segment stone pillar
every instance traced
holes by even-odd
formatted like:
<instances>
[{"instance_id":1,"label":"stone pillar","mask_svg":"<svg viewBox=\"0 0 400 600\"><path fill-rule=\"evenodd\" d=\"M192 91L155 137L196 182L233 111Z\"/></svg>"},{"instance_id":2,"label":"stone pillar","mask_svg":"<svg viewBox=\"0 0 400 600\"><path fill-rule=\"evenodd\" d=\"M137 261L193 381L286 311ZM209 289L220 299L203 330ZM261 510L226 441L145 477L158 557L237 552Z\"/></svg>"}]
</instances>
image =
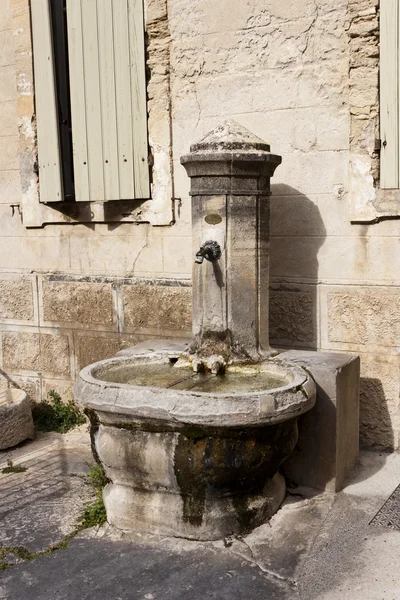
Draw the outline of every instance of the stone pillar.
<instances>
[{"instance_id":1,"label":"stone pillar","mask_svg":"<svg viewBox=\"0 0 400 600\"><path fill-rule=\"evenodd\" d=\"M228 121L204 137L200 142L192 145L190 154L182 157L181 161L191 179L193 250L193 324L194 342L190 351L200 358L219 354L225 360L257 360L270 352L268 328L269 260L269 212L270 178L281 161L281 157L270 153L270 146L234 121ZM206 254L202 264L195 263L195 254L210 241L217 242L222 253L213 260Z\"/></svg>"}]
</instances>

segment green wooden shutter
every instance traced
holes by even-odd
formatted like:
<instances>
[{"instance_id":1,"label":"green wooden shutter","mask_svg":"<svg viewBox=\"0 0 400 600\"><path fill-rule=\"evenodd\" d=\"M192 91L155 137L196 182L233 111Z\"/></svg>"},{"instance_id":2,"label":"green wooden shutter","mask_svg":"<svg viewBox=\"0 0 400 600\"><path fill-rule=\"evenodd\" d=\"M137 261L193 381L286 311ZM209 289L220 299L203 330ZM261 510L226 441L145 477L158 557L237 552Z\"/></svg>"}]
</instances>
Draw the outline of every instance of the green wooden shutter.
<instances>
[{"instance_id":1,"label":"green wooden shutter","mask_svg":"<svg viewBox=\"0 0 400 600\"><path fill-rule=\"evenodd\" d=\"M102 201L137 198L149 198L149 185L144 35L143 0L67 0L67 12L73 148L74 154L75 195L77 201Z\"/></svg>"},{"instance_id":2,"label":"green wooden shutter","mask_svg":"<svg viewBox=\"0 0 400 600\"><path fill-rule=\"evenodd\" d=\"M31 0L32 38L33 46L34 68L35 102L37 133L39 176L39 193L41 203L63 201L63 193L60 146L54 70L54 60L52 42L52 33L49 0Z\"/></svg>"},{"instance_id":3,"label":"green wooden shutter","mask_svg":"<svg viewBox=\"0 0 400 600\"><path fill-rule=\"evenodd\" d=\"M385 189L399 187L399 112L400 108L399 101L399 20L400 16L399 5L399 0L382 0L380 6L380 117L381 157L380 188Z\"/></svg>"}]
</instances>

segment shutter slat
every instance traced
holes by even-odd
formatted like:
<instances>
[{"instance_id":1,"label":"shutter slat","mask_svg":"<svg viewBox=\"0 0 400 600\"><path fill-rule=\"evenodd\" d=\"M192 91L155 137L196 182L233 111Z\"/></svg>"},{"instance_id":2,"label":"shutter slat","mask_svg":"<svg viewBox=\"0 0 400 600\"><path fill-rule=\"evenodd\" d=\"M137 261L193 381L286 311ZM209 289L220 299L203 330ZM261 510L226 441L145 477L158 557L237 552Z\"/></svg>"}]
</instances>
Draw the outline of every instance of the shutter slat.
<instances>
[{"instance_id":1,"label":"shutter slat","mask_svg":"<svg viewBox=\"0 0 400 600\"><path fill-rule=\"evenodd\" d=\"M112 0L97 0L98 35L100 88L100 100L102 121L101 125L102 129L103 153L104 187L105 199L116 200L120 198L119 191L118 153L117 134L116 96L121 92L116 86L114 62L114 42Z\"/></svg>"},{"instance_id":2,"label":"shutter slat","mask_svg":"<svg viewBox=\"0 0 400 600\"><path fill-rule=\"evenodd\" d=\"M34 64L35 105L37 132L40 201L45 203L63 201L63 189L57 104L56 94L52 40L51 18L49 0L31 0L32 35Z\"/></svg>"},{"instance_id":3,"label":"shutter slat","mask_svg":"<svg viewBox=\"0 0 400 600\"><path fill-rule=\"evenodd\" d=\"M67 0L67 14L69 59L70 81L71 111L73 138L74 180L75 194L76 200L89 200L89 195L88 157L86 130L86 111L85 88L85 79L83 61L83 42L81 8L81 0Z\"/></svg>"},{"instance_id":4,"label":"shutter slat","mask_svg":"<svg viewBox=\"0 0 400 600\"><path fill-rule=\"evenodd\" d=\"M129 25L130 35L131 69L132 106L133 128L134 162L135 186L135 194L137 198L145 198L149 197L149 173L147 159L148 154L146 92L144 26L143 0L128 0L129 4Z\"/></svg>"},{"instance_id":5,"label":"shutter slat","mask_svg":"<svg viewBox=\"0 0 400 600\"><path fill-rule=\"evenodd\" d=\"M130 63L130 49L128 19L128 5L127 0L113 2L114 32L115 80L115 84L117 92L116 97L119 166L120 189L121 199L135 198L133 151L132 118L132 110L131 91L129 67Z\"/></svg>"},{"instance_id":6,"label":"shutter slat","mask_svg":"<svg viewBox=\"0 0 400 600\"><path fill-rule=\"evenodd\" d=\"M399 45L398 41L399 31L399 0L385 0L380 7L380 50L381 54L380 61L380 118L382 146L381 151L381 162L380 185L382 189L399 187L399 57Z\"/></svg>"},{"instance_id":7,"label":"shutter slat","mask_svg":"<svg viewBox=\"0 0 400 600\"><path fill-rule=\"evenodd\" d=\"M89 182L90 194L89 201L105 201L104 181L102 125L99 64L98 29L97 0L82 0L82 23L83 45L83 57L85 84L86 118L86 131L87 141Z\"/></svg>"}]
</instances>

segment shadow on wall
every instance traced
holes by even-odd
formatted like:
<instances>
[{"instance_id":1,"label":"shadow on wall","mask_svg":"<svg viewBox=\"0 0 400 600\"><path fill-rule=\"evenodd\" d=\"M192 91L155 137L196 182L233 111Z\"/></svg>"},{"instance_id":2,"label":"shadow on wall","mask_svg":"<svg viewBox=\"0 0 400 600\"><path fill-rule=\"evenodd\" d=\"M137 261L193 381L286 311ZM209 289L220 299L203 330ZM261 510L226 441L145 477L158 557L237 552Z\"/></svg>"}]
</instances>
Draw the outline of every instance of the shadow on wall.
<instances>
[{"instance_id":1,"label":"shadow on wall","mask_svg":"<svg viewBox=\"0 0 400 600\"><path fill-rule=\"evenodd\" d=\"M283 348L317 350L321 347L318 317L318 252L326 237L326 230L318 208L309 198L292 187L281 184L272 185L270 232L271 239L270 294L270 342L273 347ZM372 447L384 450L392 450L396 445L387 401L381 381L377 378L362 377L360 381L360 444L365 447Z\"/></svg>"},{"instance_id":2,"label":"shadow on wall","mask_svg":"<svg viewBox=\"0 0 400 600\"><path fill-rule=\"evenodd\" d=\"M393 428L382 383L379 379L375 378L362 377L360 380L360 443L361 447L379 449L385 451L392 451L396 447Z\"/></svg>"},{"instance_id":3,"label":"shadow on wall","mask_svg":"<svg viewBox=\"0 0 400 600\"><path fill-rule=\"evenodd\" d=\"M318 263L318 252L326 237L326 231L317 206L306 196L290 186L278 184L272 185L270 231L271 238L270 289L270 344L278 347L317 350L319 346L319 335L317 301Z\"/></svg>"}]
</instances>

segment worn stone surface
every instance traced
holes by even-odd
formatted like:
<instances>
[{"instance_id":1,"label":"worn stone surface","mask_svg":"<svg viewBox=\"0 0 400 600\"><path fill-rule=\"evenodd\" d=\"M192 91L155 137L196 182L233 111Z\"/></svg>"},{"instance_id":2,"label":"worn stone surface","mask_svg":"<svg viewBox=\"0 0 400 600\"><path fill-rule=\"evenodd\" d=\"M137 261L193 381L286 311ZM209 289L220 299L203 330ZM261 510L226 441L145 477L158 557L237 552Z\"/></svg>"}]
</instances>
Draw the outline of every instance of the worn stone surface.
<instances>
[{"instance_id":1,"label":"worn stone surface","mask_svg":"<svg viewBox=\"0 0 400 600\"><path fill-rule=\"evenodd\" d=\"M40 379L33 377L18 377L13 376L11 377L7 375L2 371L0 374L0 390L2 391L7 388L11 387L22 390L25 392L31 404L40 401Z\"/></svg>"},{"instance_id":2,"label":"worn stone surface","mask_svg":"<svg viewBox=\"0 0 400 600\"><path fill-rule=\"evenodd\" d=\"M27 467L25 471L20 473L0 473L0 548L4 546L11 547L21 546L32 552L44 551L51 546L62 541L65 536L73 532L87 502L93 499L93 489L83 478L93 462L90 452L87 431L84 435L83 445L75 430L66 435L54 434L39 434L37 440L15 450L0 452L0 470L7 465L7 460L11 460L15 466ZM16 557L10 554L8 558L13 563ZM85 425L81 429L81 437Z\"/></svg>"},{"instance_id":3,"label":"worn stone surface","mask_svg":"<svg viewBox=\"0 0 400 600\"><path fill-rule=\"evenodd\" d=\"M299 435L297 446L282 468L287 479L297 485L335 492L340 491L343 487L346 479L357 462L359 451L359 415L360 361L358 357L344 354L303 351L286 351L279 355L281 359L304 367L314 379L317 385L317 400L314 408L298 420Z\"/></svg>"},{"instance_id":4,"label":"worn stone surface","mask_svg":"<svg viewBox=\"0 0 400 600\"><path fill-rule=\"evenodd\" d=\"M171 368L170 355L118 356L87 367L81 371L74 387L75 398L85 407L100 412L103 424L121 425L139 422L153 422L158 426L163 425L168 431L171 427L181 429L188 425L195 427L218 428L272 426L294 419L315 405L315 385L313 380L304 369L294 364L274 359L263 363L260 367L266 374L275 378L272 390L268 385L249 394L249 387L245 383L236 393L225 393L214 389L214 381L210 381L210 386L198 386L203 393L200 400L195 385L181 388L179 384L181 380L181 373L177 367L178 376L171 381L165 378L158 382L154 374L148 384L145 368L159 368L165 366L167 371ZM141 368L146 376L138 386L125 384L120 378L120 373L134 366L139 377ZM246 364L241 370L251 376L251 365L247 371ZM191 371L183 370L182 378L191 375ZM217 382L217 376L210 376ZM201 380L205 385L209 382Z\"/></svg>"},{"instance_id":5,"label":"worn stone surface","mask_svg":"<svg viewBox=\"0 0 400 600\"><path fill-rule=\"evenodd\" d=\"M349 4L349 18L350 22L349 33L349 110L351 118L350 123L350 162L349 185L350 216L353 220L369 222L382 215L399 214L400 203L392 200L389 192L379 190L379 152L375 147L375 139L380 139L379 124L379 26L378 3L374 0L352 0Z\"/></svg>"},{"instance_id":6,"label":"worn stone surface","mask_svg":"<svg viewBox=\"0 0 400 600\"><path fill-rule=\"evenodd\" d=\"M61 396L63 403L73 399L73 395L72 391L73 383L68 380L57 379L43 378L41 384L41 394L42 398L47 398L49 393L53 391L57 392Z\"/></svg>"},{"instance_id":7,"label":"worn stone surface","mask_svg":"<svg viewBox=\"0 0 400 600\"><path fill-rule=\"evenodd\" d=\"M123 286L125 325L127 328L144 329L155 329L159 331L167 330L188 331L191 327L191 296L192 292L191 288L180 286L154 285L132 285L130 286Z\"/></svg>"},{"instance_id":8,"label":"worn stone surface","mask_svg":"<svg viewBox=\"0 0 400 600\"><path fill-rule=\"evenodd\" d=\"M76 336L76 355L78 368L81 369L92 363L112 357L120 350L132 346L135 342L143 340L142 336L103 336L92 334L94 335L82 335Z\"/></svg>"},{"instance_id":9,"label":"worn stone surface","mask_svg":"<svg viewBox=\"0 0 400 600\"><path fill-rule=\"evenodd\" d=\"M365 446L389 449L397 448L399 444L400 425L398 416L400 397L400 363L397 357L371 356L363 355L361 362L360 401L360 443Z\"/></svg>"},{"instance_id":10,"label":"worn stone surface","mask_svg":"<svg viewBox=\"0 0 400 600\"><path fill-rule=\"evenodd\" d=\"M111 482L103 492L108 521L123 530L148 532L200 540L219 539L231 534L242 534L262 522L276 512L285 497L285 480L276 472L277 466L285 454L289 453L295 442L289 424L267 430L263 429L260 436L242 430L240 440L226 432L224 436L205 430L192 440L190 434L160 431L156 434L145 431L133 431L102 425L95 435L96 450ZM279 439L281 444L272 451L267 445L273 439Z\"/></svg>"},{"instance_id":11,"label":"worn stone surface","mask_svg":"<svg viewBox=\"0 0 400 600\"><path fill-rule=\"evenodd\" d=\"M397 346L400 334L400 302L398 294L387 288L379 292L369 289L364 289L359 292L333 292L328 295L328 315L329 319L328 332L329 340L333 342L343 342L367 345Z\"/></svg>"},{"instance_id":12,"label":"worn stone surface","mask_svg":"<svg viewBox=\"0 0 400 600\"><path fill-rule=\"evenodd\" d=\"M17 107L16 102L17 101L13 100L0 103L0 135L8 136L17 134Z\"/></svg>"},{"instance_id":13,"label":"worn stone surface","mask_svg":"<svg viewBox=\"0 0 400 600\"><path fill-rule=\"evenodd\" d=\"M270 179L281 162L281 156L271 153L269 144L231 118L205 135L200 141L191 145L189 154L183 156L181 160L191 180L193 244L196 254L192 272L193 288L193 333L196 339L190 351L200 358L215 354L221 355L225 361L246 358L256 359L261 351L269 352L268 314L269 252L269 201ZM219 250L213 260L198 256L207 243Z\"/></svg>"},{"instance_id":14,"label":"worn stone surface","mask_svg":"<svg viewBox=\"0 0 400 600\"><path fill-rule=\"evenodd\" d=\"M220 600L229 597L242 600L264 597L270 600L293 600L291 585L267 576L250 561L245 561L226 550L216 551L205 546L184 548L163 546L150 542L138 540L134 543L115 541L78 538L71 543L69 548L56 556L40 558L35 565L27 563L14 567L12 572L6 573L0 588L1 593L11 594L14 600L25 600L27 593L32 600L52 600L57 597L63 600L72 600L82 593L87 600L107 600L114 596L123 600L150 600L162 598L166 600L203 600L206 596Z\"/></svg>"},{"instance_id":15,"label":"worn stone surface","mask_svg":"<svg viewBox=\"0 0 400 600\"><path fill-rule=\"evenodd\" d=\"M34 316L33 291L32 282L21 278L11 279L12 278L0 279L0 320L4 319L27 320L32 320Z\"/></svg>"},{"instance_id":16,"label":"worn stone surface","mask_svg":"<svg viewBox=\"0 0 400 600\"><path fill-rule=\"evenodd\" d=\"M21 188L20 179L18 171L2 171L0 174L0 204L11 204L20 202Z\"/></svg>"},{"instance_id":17,"label":"worn stone surface","mask_svg":"<svg viewBox=\"0 0 400 600\"><path fill-rule=\"evenodd\" d=\"M317 342L316 336L315 293L312 287L308 290L292 288L293 289L283 286L272 286L270 293L270 312L269 316L270 324L270 333L271 343L286 345L309 344Z\"/></svg>"},{"instance_id":18,"label":"worn stone surface","mask_svg":"<svg viewBox=\"0 0 400 600\"><path fill-rule=\"evenodd\" d=\"M186 351L191 341L189 338L176 341L165 339L156 339L138 343L131 347L119 351L116 355L119 356L124 356L142 354L159 353L166 354L171 353L178 355Z\"/></svg>"},{"instance_id":19,"label":"worn stone surface","mask_svg":"<svg viewBox=\"0 0 400 600\"><path fill-rule=\"evenodd\" d=\"M9 332L4 332L2 338L3 365L6 370L14 371L41 371L61 374L69 376L70 372L69 345L68 336L45 333Z\"/></svg>"},{"instance_id":20,"label":"worn stone surface","mask_svg":"<svg viewBox=\"0 0 400 600\"><path fill-rule=\"evenodd\" d=\"M390 599L398 597L398 571L400 564L398 552L399 546L399 533L384 527L379 527L369 524L373 517L395 488L400 476L398 455L366 454L361 457L360 467L354 474L345 490L336 496L333 507L321 529L302 571L298 588L301 599L308 600L333 600L347 598L354 600L363 600L367 598L373 600Z\"/></svg>"},{"instance_id":21,"label":"worn stone surface","mask_svg":"<svg viewBox=\"0 0 400 600\"><path fill-rule=\"evenodd\" d=\"M43 317L44 321L60 323L78 323L82 325L98 325L109 326L113 324L113 308L111 284L75 282L47 281L43 281Z\"/></svg>"},{"instance_id":22,"label":"worn stone surface","mask_svg":"<svg viewBox=\"0 0 400 600\"><path fill-rule=\"evenodd\" d=\"M13 388L7 388L4 390L0 390L0 451L16 445L28 438L32 439L34 436L34 429L30 402L24 391Z\"/></svg>"}]
</instances>

